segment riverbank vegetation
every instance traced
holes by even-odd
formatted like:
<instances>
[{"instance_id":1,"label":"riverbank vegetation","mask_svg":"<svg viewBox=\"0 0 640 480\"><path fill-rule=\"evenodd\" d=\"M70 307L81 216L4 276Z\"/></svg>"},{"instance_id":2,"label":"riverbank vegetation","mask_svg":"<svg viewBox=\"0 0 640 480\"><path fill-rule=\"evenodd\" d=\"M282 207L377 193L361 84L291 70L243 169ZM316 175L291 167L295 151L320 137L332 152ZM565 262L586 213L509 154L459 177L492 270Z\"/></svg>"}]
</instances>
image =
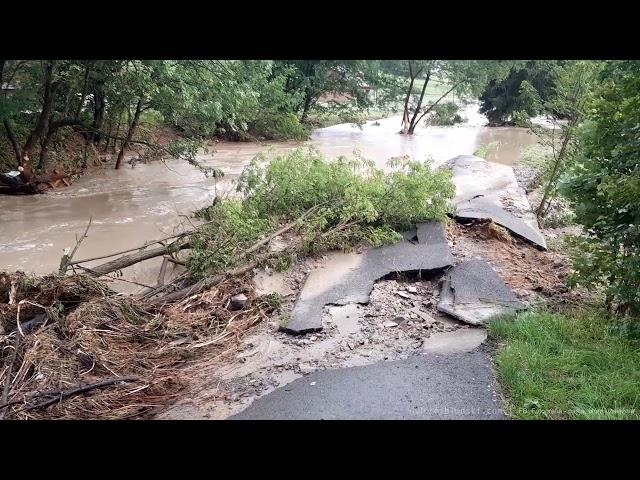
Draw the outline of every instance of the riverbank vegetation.
<instances>
[{"instance_id":1,"label":"riverbank vegetation","mask_svg":"<svg viewBox=\"0 0 640 480\"><path fill-rule=\"evenodd\" d=\"M495 322L490 327L490 333L501 342L497 355L498 371L507 395L512 415L518 418L639 419L640 347L638 329L640 314L640 193L637 130L640 119L640 63L636 61L612 61L608 62L577 62L565 71L573 74L559 78L560 99L564 98L564 116L566 120L556 138L529 152L525 160L539 172L532 186L542 192L538 210L560 203L582 229L580 234L566 236L564 248L571 256L573 272L569 280L570 286L587 288L604 301L586 309L537 310Z\"/></svg>"},{"instance_id":2,"label":"riverbank vegetation","mask_svg":"<svg viewBox=\"0 0 640 480\"><path fill-rule=\"evenodd\" d=\"M391 172L384 172L363 158L342 158L329 162L313 149L295 151L275 158L257 157L243 173L238 188L242 194L242 201L226 200L200 211L198 215L212 223L192 238L193 248L188 265L194 273L200 276L213 275L238 266L238 262L246 260L240 253L262 237L272 237L278 230L283 235L282 226L290 225L289 234L295 233L296 238L291 240L285 255L302 256L332 250L347 250L363 244L376 247L401 240L401 233L416 223L428 219L445 220L450 210L449 202L454 194L454 188L449 171L434 171L426 164L411 161L398 163Z\"/></svg>"}]
</instances>

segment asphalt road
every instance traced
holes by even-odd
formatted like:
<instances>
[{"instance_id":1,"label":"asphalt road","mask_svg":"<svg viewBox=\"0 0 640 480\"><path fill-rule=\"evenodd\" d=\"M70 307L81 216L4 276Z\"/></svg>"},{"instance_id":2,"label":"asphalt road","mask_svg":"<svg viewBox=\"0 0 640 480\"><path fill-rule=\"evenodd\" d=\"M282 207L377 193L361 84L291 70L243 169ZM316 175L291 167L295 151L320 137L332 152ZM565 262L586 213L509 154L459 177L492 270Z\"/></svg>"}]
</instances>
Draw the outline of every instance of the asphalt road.
<instances>
[{"instance_id":1,"label":"asphalt road","mask_svg":"<svg viewBox=\"0 0 640 480\"><path fill-rule=\"evenodd\" d=\"M505 419L499 399L493 388L495 382L488 355L479 349L469 352L437 355L430 353L399 361L382 362L366 366L313 372L256 400L246 409L229 419L272 420L305 419L328 419Z\"/></svg>"}]
</instances>

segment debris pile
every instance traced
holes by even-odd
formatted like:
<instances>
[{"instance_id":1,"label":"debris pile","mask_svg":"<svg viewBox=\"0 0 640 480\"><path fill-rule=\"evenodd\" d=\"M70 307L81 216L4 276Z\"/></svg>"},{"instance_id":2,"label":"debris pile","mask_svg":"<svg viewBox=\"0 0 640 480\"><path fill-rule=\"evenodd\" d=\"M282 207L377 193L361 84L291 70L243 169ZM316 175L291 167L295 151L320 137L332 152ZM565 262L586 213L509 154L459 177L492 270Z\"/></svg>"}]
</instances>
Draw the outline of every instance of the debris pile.
<instances>
[{"instance_id":1,"label":"debris pile","mask_svg":"<svg viewBox=\"0 0 640 480\"><path fill-rule=\"evenodd\" d=\"M50 276L41 278L2 273L0 277L0 308L5 334L0 337L1 385L0 415L5 418L88 418L97 419L142 418L151 416L177 396L186 381L182 372L197 350L207 348L215 352L263 319L277 307L277 302L270 298L255 298L245 278L226 280L211 289L189 297L178 303L154 306L137 299L116 294L103 283L84 275L66 277ZM242 309L232 309L231 298L242 294L247 300Z\"/></svg>"}]
</instances>

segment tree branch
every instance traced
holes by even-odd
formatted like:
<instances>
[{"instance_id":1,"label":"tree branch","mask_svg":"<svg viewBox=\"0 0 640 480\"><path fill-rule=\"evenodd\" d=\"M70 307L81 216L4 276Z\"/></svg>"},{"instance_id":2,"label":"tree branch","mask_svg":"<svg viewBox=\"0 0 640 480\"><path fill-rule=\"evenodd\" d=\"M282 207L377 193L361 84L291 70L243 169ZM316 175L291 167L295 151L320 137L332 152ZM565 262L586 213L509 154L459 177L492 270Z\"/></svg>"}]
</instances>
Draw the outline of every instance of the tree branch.
<instances>
[{"instance_id":1,"label":"tree branch","mask_svg":"<svg viewBox=\"0 0 640 480\"><path fill-rule=\"evenodd\" d=\"M416 123L419 123L425 115L429 113L436 105L452 91L459 86L461 82L459 82L453 86L446 92L435 102L431 105L429 107L418 119Z\"/></svg>"}]
</instances>

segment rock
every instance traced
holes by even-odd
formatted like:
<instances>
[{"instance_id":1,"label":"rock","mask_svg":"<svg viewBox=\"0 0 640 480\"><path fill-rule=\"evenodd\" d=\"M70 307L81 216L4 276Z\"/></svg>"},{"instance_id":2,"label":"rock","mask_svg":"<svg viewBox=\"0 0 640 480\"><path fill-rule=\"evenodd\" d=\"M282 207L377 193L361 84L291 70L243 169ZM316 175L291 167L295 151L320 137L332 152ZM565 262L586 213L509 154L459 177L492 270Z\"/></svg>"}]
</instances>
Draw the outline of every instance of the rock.
<instances>
[{"instance_id":1,"label":"rock","mask_svg":"<svg viewBox=\"0 0 640 480\"><path fill-rule=\"evenodd\" d=\"M349 342L347 344L350 350L353 350L355 347L353 343Z\"/></svg>"},{"instance_id":2,"label":"rock","mask_svg":"<svg viewBox=\"0 0 640 480\"><path fill-rule=\"evenodd\" d=\"M383 323L383 327L386 328L391 328L399 326L397 325L399 324L393 321L387 321Z\"/></svg>"},{"instance_id":3,"label":"rock","mask_svg":"<svg viewBox=\"0 0 640 480\"><path fill-rule=\"evenodd\" d=\"M310 365L305 363L302 363L298 365L298 366L302 374L307 374L312 372L316 370L315 369L314 367Z\"/></svg>"},{"instance_id":4,"label":"rock","mask_svg":"<svg viewBox=\"0 0 640 480\"><path fill-rule=\"evenodd\" d=\"M437 322L436 321L432 316L423 311L419 308L413 308L410 310L414 313L425 322L429 323L430 324Z\"/></svg>"},{"instance_id":5,"label":"rock","mask_svg":"<svg viewBox=\"0 0 640 480\"><path fill-rule=\"evenodd\" d=\"M412 299L413 297L404 292L400 291L399 290L396 294L401 297L407 299Z\"/></svg>"},{"instance_id":6,"label":"rock","mask_svg":"<svg viewBox=\"0 0 640 480\"><path fill-rule=\"evenodd\" d=\"M247 304L248 300L248 298L243 294L239 294L234 296L231 298L231 305L232 309L237 310L243 309Z\"/></svg>"},{"instance_id":7,"label":"rock","mask_svg":"<svg viewBox=\"0 0 640 480\"><path fill-rule=\"evenodd\" d=\"M406 289L407 292L415 294L418 292L416 287L412 286L407 286Z\"/></svg>"}]
</instances>

